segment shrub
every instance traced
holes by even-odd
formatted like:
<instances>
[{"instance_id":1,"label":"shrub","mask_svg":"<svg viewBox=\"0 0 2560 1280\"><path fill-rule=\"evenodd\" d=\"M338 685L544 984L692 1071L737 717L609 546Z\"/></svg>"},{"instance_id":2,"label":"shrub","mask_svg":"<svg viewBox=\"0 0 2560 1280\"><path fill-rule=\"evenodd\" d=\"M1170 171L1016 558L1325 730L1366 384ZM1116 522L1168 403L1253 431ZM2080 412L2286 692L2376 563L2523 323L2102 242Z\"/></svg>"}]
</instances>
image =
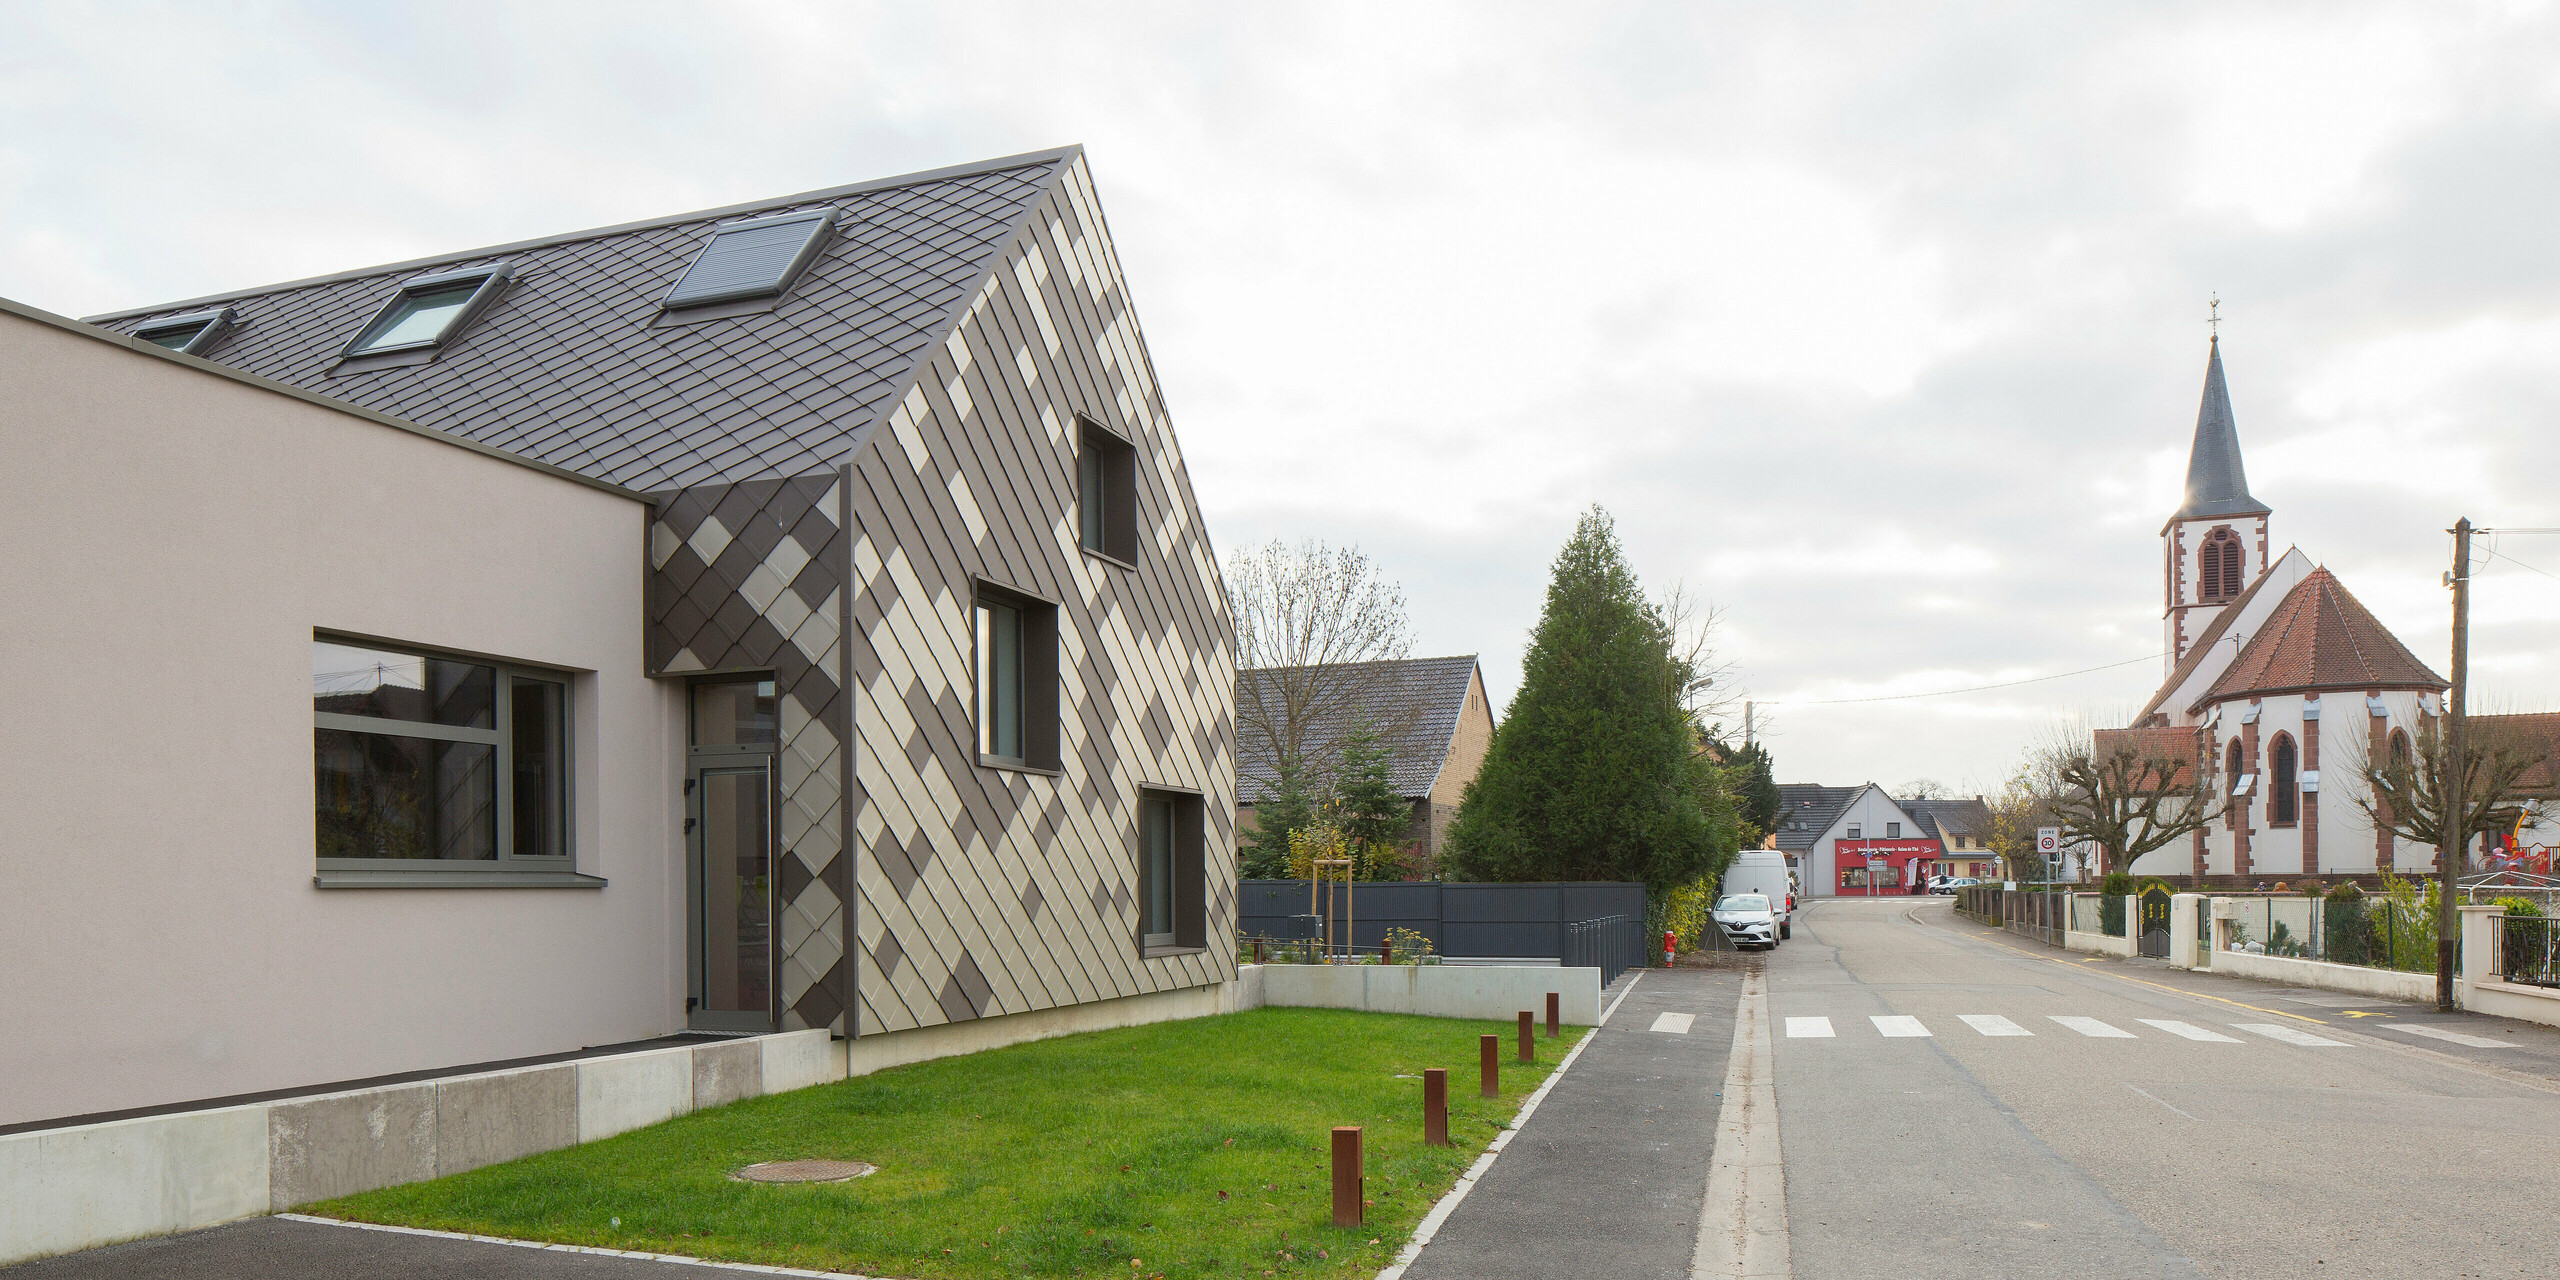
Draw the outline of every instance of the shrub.
<instances>
[{"instance_id":1,"label":"shrub","mask_svg":"<svg viewBox=\"0 0 2560 1280\"><path fill-rule=\"evenodd\" d=\"M2359 965L2372 963L2371 923L2367 915L2365 894L2352 882L2342 884L2325 895L2324 920L2324 945L2326 957L2333 962Z\"/></svg>"},{"instance_id":2,"label":"shrub","mask_svg":"<svg viewBox=\"0 0 2560 1280\"><path fill-rule=\"evenodd\" d=\"M2494 898L2492 902L2505 908L2505 913L2509 918L2518 917L2540 918L2545 914L2538 904L2529 899L2512 896Z\"/></svg>"}]
</instances>

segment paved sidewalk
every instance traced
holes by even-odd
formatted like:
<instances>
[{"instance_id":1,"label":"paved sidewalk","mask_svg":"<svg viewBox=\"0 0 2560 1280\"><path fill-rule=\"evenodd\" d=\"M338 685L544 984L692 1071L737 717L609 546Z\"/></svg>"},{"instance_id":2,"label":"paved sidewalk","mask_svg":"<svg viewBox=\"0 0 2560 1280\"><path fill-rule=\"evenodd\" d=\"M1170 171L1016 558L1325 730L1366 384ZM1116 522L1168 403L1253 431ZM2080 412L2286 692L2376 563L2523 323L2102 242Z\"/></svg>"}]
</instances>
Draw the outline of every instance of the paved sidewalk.
<instances>
[{"instance_id":1,"label":"paved sidewalk","mask_svg":"<svg viewBox=\"0 0 2560 1280\"><path fill-rule=\"evenodd\" d=\"M1911 911L1912 919L2012 949L2024 956L2127 981L2151 985L2315 1021L2344 1032L2361 1033L2383 1043L2431 1051L2541 1079L2560 1081L2560 1028L2468 1012L2438 1013L2432 1004L2413 1004L2304 987L2296 987L2202 970L2175 969L2162 959L2090 956L2047 945L2034 938L1985 925L1952 911L1951 900L1942 898Z\"/></svg>"},{"instance_id":2,"label":"paved sidewalk","mask_svg":"<svg viewBox=\"0 0 2560 1280\"><path fill-rule=\"evenodd\" d=\"M126 1243L0 1269L5 1280L719 1280L756 1274L742 1269L596 1255L362 1229L262 1217L189 1233Z\"/></svg>"},{"instance_id":3,"label":"paved sidewalk","mask_svg":"<svg viewBox=\"0 0 2560 1280\"><path fill-rule=\"evenodd\" d=\"M1606 1276L1616 1280L1685 1277L1693 1257L1743 974L1740 970L1647 970L1567 1073L1405 1273L1407 1280L1546 1280L1562 1276ZM1665 1013L1693 1018L1684 1034L1651 1029Z\"/></svg>"}]
</instances>

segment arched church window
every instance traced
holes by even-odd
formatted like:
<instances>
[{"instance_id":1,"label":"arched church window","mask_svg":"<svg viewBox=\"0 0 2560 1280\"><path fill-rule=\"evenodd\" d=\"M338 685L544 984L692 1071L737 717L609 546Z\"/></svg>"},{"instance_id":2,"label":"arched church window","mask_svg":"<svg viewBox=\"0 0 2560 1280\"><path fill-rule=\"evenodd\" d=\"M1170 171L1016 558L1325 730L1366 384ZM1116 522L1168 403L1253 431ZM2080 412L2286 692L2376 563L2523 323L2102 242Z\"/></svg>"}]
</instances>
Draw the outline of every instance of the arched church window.
<instances>
[{"instance_id":1,"label":"arched church window","mask_svg":"<svg viewBox=\"0 0 2560 1280\"><path fill-rule=\"evenodd\" d=\"M2298 816L2297 762L2294 742L2288 735L2278 734L2273 741L2270 754L2270 781L2268 794L2271 807L2271 821L2278 825L2295 823Z\"/></svg>"},{"instance_id":2,"label":"arched church window","mask_svg":"<svg viewBox=\"0 0 2560 1280\"><path fill-rule=\"evenodd\" d=\"M2246 798L2231 794L2242 776L2243 758L2241 741L2235 737L2229 744L2226 755L2226 776L2221 786L2227 801L2225 817L2227 827L2237 830Z\"/></svg>"},{"instance_id":3,"label":"arched church window","mask_svg":"<svg viewBox=\"0 0 2560 1280\"><path fill-rule=\"evenodd\" d=\"M2229 781L2234 785L2242 774L2243 758L2241 741L2235 737L2228 745L2226 756L2226 774Z\"/></svg>"},{"instance_id":4,"label":"arched church window","mask_svg":"<svg viewBox=\"0 0 2560 1280\"><path fill-rule=\"evenodd\" d=\"M2238 535L2226 526L2210 532L2199 551L2199 596L2206 601L2228 600L2241 592L2245 557Z\"/></svg>"}]
</instances>

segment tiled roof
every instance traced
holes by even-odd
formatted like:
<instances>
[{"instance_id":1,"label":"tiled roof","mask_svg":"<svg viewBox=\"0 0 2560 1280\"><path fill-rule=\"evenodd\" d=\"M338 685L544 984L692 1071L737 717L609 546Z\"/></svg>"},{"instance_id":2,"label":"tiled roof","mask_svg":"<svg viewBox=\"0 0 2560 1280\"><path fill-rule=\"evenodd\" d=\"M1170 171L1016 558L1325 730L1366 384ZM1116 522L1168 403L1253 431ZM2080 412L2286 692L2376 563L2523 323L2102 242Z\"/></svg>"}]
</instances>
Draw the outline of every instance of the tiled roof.
<instances>
[{"instance_id":1,"label":"tiled roof","mask_svg":"<svg viewBox=\"0 0 2560 1280\"><path fill-rule=\"evenodd\" d=\"M204 353L206 359L635 489L657 491L703 482L806 474L838 465L862 441L920 355L970 300L1049 185L1078 152L1073 148L915 175L95 317L92 323L129 334L155 318L226 304L238 310L233 329ZM691 263L716 223L821 206L837 209L836 227L824 249L770 311L731 303L744 314L656 327L661 298ZM406 278L507 261L514 275L502 294L429 363L333 374L339 351Z\"/></svg>"},{"instance_id":2,"label":"tiled roof","mask_svg":"<svg viewBox=\"0 0 2560 1280\"><path fill-rule=\"evenodd\" d=\"M1377 693L1369 708L1378 722L1404 727L1391 741L1393 782L1399 794L1414 799L1429 794L1448 753L1478 663L1474 654L1355 665L1371 669ZM1268 745L1258 734L1238 734L1238 795L1249 803L1277 780ZM1336 722L1310 727L1305 741L1311 753L1322 758L1335 755L1351 728L1349 715ZM1280 669L1250 669L1237 672L1239 703L1252 696L1250 686Z\"/></svg>"},{"instance_id":3,"label":"tiled roof","mask_svg":"<svg viewBox=\"0 0 2560 1280\"><path fill-rule=\"evenodd\" d=\"M2233 515L2268 514L2272 509L2252 496L2248 488L2216 338L2212 343L2182 504L2173 519L2206 518Z\"/></svg>"},{"instance_id":4,"label":"tiled roof","mask_svg":"<svg viewBox=\"0 0 2560 1280\"><path fill-rule=\"evenodd\" d=\"M2517 777L2512 790L2524 796L2547 799L2560 798L2560 713L2477 714L2466 717L2470 742L2521 751L2540 758Z\"/></svg>"},{"instance_id":5,"label":"tiled roof","mask_svg":"<svg viewBox=\"0 0 2560 1280\"><path fill-rule=\"evenodd\" d=\"M1990 829L1990 816L1987 804L1977 798L1933 800L1899 800L1895 803L1920 826L1925 834L1942 839L1951 835L1987 836Z\"/></svg>"},{"instance_id":6,"label":"tiled roof","mask_svg":"<svg viewBox=\"0 0 2560 1280\"><path fill-rule=\"evenodd\" d=\"M1865 786L1831 787L1814 784L1780 784L1780 807L1777 821L1776 844L1780 850L1801 851L1810 848L1859 794L1866 790Z\"/></svg>"},{"instance_id":7,"label":"tiled roof","mask_svg":"<svg viewBox=\"0 0 2560 1280\"><path fill-rule=\"evenodd\" d=\"M2243 616L2250 603L2271 578L2274 565L2256 575L2243 592L2217 611L2206 628L2193 643L2184 657L2133 721L2137 725L2164 711L2163 704L2194 675L2195 671L2214 654L2225 633Z\"/></svg>"},{"instance_id":8,"label":"tiled roof","mask_svg":"<svg viewBox=\"0 0 2560 1280\"><path fill-rule=\"evenodd\" d=\"M2255 694L2333 689L2445 689L2448 684L2414 656L2345 589L2326 568L2315 570L2294 586L2197 706Z\"/></svg>"},{"instance_id":9,"label":"tiled roof","mask_svg":"<svg viewBox=\"0 0 2560 1280\"><path fill-rule=\"evenodd\" d=\"M2095 749L2109 753L2130 751L2142 759L2161 759L2191 762L2200 758L2204 732L2201 726L2151 726L2096 731L2093 736Z\"/></svg>"}]
</instances>

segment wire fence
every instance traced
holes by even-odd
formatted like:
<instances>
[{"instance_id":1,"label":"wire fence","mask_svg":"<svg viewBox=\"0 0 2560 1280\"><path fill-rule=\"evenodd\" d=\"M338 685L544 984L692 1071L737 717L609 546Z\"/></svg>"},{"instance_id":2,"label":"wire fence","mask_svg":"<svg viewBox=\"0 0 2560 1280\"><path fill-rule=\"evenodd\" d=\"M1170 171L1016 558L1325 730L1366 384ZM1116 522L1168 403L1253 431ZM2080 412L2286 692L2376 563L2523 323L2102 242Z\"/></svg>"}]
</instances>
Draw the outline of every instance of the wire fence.
<instances>
[{"instance_id":1,"label":"wire fence","mask_svg":"<svg viewBox=\"0 0 2560 1280\"><path fill-rule=\"evenodd\" d=\"M2228 899L2226 950L2413 972L2435 971L2437 928L2431 902L2414 894L2355 897L2335 901L2303 895L2216 895Z\"/></svg>"},{"instance_id":2,"label":"wire fence","mask_svg":"<svg viewBox=\"0 0 2560 1280\"><path fill-rule=\"evenodd\" d=\"M2560 926L2560 921L2547 917L2509 916L2502 921L2499 971L2506 981L2545 987L2560 987Z\"/></svg>"}]
</instances>

